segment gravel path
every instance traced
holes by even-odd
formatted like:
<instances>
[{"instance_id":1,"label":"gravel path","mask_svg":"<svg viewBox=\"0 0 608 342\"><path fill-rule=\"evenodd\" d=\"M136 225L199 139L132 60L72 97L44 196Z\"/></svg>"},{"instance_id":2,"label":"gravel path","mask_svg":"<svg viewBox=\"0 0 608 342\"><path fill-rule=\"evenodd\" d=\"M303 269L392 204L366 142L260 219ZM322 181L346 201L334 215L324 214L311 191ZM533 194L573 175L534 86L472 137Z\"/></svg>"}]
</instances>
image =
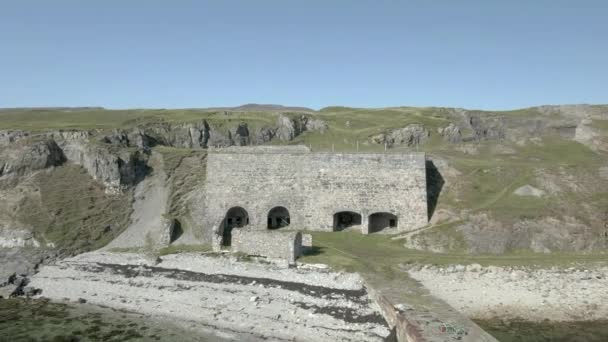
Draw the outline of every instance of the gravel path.
<instances>
[{"instance_id":1,"label":"gravel path","mask_svg":"<svg viewBox=\"0 0 608 342\"><path fill-rule=\"evenodd\" d=\"M444 300L459 311L472 318L481 319L501 318L506 320L519 318L531 321L541 321L546 319L554 321L577 321L600 320L608 318L608 267L599 267L588 269L550 269L530 270L495 267L482 267L478 265L454 265L443 268L428 266L411 268L408 273L430 290L431 294Z\"/></svg>"},{"instance_id":2,"label":"gravel path","mask_svg":"<svg viewBox=\"0 0 608 342\"><path fill-rule=\"evenodd\" d=\"M175 321L182 321L185 326L196 326L215 331L224 339L255 341L384 341L390 332L376 306L370 300L357 275L331 272L317 269L285 268L270 264L237 261L234 257L216 257L187 254L165 256L159 265L147 265L145 257L135 254L124 254L99 252L85 254L64 260L53 266L46 266L32 278L31 286L42 289L42 296L57 300L67 299L76 301L82 298L90 303L143 313L158 317L168 317Z\"/></svg>"}]
</instances>

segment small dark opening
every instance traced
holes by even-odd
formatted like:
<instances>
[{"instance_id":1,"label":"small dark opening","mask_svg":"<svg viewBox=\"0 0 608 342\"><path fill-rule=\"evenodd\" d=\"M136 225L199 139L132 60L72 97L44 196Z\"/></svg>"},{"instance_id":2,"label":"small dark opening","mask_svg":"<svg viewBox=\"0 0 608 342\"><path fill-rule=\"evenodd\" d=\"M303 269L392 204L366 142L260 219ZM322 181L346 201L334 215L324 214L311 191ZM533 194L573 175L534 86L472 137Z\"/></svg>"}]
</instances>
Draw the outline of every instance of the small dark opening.
<instances>
[{"instance_id":1,"label":"small dark opening","mask_svg":"<svg viewBox=\"0 0 608 342\"><path fill-rule=\"evenodd\" d=\"M342 212L334 213L334 218L333 231L341 231L350 227L354 226L361 225L362 219L361 215L355 212L346 211Z\"/></svg>"},{"instance_id":2,"label":"small dark opening","mask_svg":"<svg viewBox=\"0 0 608 342\"><path fill-rule=\"evenodd\" d=\"M268 216L268 224L267 229L276 229L284 227L290 225L290 218L289 211L284 207L279 206L274 208L269 211Z\"/></svg>"},{"instance_id":3,"label":"small dark opening","mask_svg":"<svg viewBox=\"0 0 608 342\"><path fill-rule=\"evenodd\" d=\"M397 216L393 214L385 212L381 212L377 213L374 213L369 216L369 222L368 220L369 228L369 233L377 232L381 231L387 228L396 228L398 223Z\"/></svg>"},{"instance_id":4,"label":"small dark opening","mask_svg":"<svg viewBox=\"0 0 608 342\"><path fill-rule=\"evenodd\" d=\"M232 229L236 228L240 228L248 224L249 222L248 214L246 210L240 207L236 207L229 209L222 223L223 230L222 233L222 246L231 246L231 235Z\"/></svg>"},{"instance_id":5,"label":"small dark opening","mask_svg":"<svg viewBox=\"0 0 608 342\"><path fill-rule=\"evenodd\" d=\"M173 229L170 236L170 243L172 243L181 237L183 233L183 231L181 223L179 220L175 219L173 225L174 223Z\"/></svg>"}]
</instances>

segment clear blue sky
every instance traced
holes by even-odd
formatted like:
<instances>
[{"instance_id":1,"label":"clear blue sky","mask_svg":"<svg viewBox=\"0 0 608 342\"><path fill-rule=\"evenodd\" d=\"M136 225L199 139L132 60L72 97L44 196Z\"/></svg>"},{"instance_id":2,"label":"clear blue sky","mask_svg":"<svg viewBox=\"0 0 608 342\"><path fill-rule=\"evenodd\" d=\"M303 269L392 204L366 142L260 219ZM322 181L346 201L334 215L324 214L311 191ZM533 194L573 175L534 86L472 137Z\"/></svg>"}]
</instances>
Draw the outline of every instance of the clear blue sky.
<instances>
[{"instance_id":1,"label":"clear blue sky","mask_svg":"<svg viewBox=\"0 0 608 342\"><path fill-rule=\"evenodd\" d=\"M0 0L0 107L33 106L104 106L110 108L156 107L163 108L230 106L253 102L308 106L315 108L331 105L371 107L402 105L503 109L545 104L582 103L608 103L608 1L516 0L443 1L323 0L289 1L241 0L193 1L59 0Z\"/></svg>"}]
</instances>

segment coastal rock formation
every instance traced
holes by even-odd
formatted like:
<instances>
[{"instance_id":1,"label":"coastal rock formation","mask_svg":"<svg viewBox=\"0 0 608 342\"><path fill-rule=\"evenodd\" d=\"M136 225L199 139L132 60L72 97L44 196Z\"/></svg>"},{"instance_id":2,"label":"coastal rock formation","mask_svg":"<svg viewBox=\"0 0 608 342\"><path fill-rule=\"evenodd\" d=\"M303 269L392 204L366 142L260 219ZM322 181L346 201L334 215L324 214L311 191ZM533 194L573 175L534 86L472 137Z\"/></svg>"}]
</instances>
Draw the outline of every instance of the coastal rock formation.
<instances>
[{"instance_id":1,"label":"coastal rock formation","mask_svg":"<svg viewBox=\"0 0 608 342\"><path fill-rule=\"evenodd\" d=\"M62 164L66 159L63 152L53 140L45 140L28 143L23 140L11 144L0 149L0 177L6 175L21 175L46 168Z\"/></svg>"},{"instance_id":2,"label":"coastal rock formation","mask_svg":"<svg viewBox=\"0 0 608 342\"><path fill-rule=\"evenodd\" d=\"M603 320L608 314L608 292L604 290L608 284L608 267L582 268L567 268L537 269L472 265L466 267L462 265L451 265L443 267L437 267L429 265L418 269L414 267L409 270L409 274L430 290L431 294L444 300L454 308L470 317L478 319L487 319L545 321L568 321Z\"/></svg>"},{"instance_id":3,"label":"coastal rock formation","mask_svg":"<svg viewBox=\"0 0 608 342\"><path fill-rule=\"evenodd\" d=\"M81 298L88 303L107 306L158 317L167 317L198 326L205 326L213 329L232 340L242 341L293 340L318 341L386 341L391 332L378 307L371 300L358 275L350 273L336 273L300 267L287 268L267 263L241 262L232 257L213 257L190 254L164 256L158 265L150 264L143 254L86 253L63 261L54 266L46 266L34 276L29 286L41 290L41 295L53 299L68 298L75 302Z\"/></svg>"},{"instance_id":4,"label":"coastal rock formation","mask_svg":"<svg viewBox=\"0 0 608 342\"><path fill-rule=\"evenodd\" d=\"M371 141L377 144L386 144L388 148L395 145L416 146L424 144L430 136L430 132L421 125L419 124L409 124L411 125L385 133L380 134L370 137Z\"/></svg>"},{"instance_id":5,"label":"coastal rock formation","mask_svg":"<svg viewBox=\"0 0 608 342\"><path fill-rule=\"evenodd\" d=\"M460 127L454 124L455 123L450 123L447 127L441 128L438 129L438 133L443 137L445 141L452 143L458 143L462 141L462 135Z\"/></svg>"}]
</instances>

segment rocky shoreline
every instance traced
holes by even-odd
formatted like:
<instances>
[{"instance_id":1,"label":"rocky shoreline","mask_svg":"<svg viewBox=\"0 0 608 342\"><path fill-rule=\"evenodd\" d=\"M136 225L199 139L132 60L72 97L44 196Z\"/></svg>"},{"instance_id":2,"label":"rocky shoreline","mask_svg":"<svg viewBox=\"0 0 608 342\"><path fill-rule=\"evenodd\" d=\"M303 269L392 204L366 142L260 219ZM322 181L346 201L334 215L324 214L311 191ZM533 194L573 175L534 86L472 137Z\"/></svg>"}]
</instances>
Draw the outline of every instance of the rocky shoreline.
<instances>
[{"instance_id":1,"label":"rocky shoreline","mask_svg":"<svg viewBox=\"0 0 608 342\"><path fill-rule=\"evenodd\" d=\"M136 254L96 252L84 254L44 267L33 277L29 286L42 290L40 296L56 301L80 302L136 312L156 317L166 317L187 326L204 327L207 333L211 330L224 339L255 341L269 340L278 341L306 340L323 341L385 341L391 333L378 308L370 299L357 274L331 272L327 269L311 267L287 268L267 263L238 261L235 257L203 256L199 254L168 255L157 266L144 256Z\"/></svg>"},{"instance_id":2,"label":"rocky shoreline","mask_svg":"<svg viewBox=\"0 0 608 342\"><path fill-rule=\"evenodd\" d=\"M546 321L586 321L605 320L608 315L608 266L582 267L539 269L490 266L486 267L476 264L472 265L454 265L443 267L428 265L416 265L407 267L410 276L422 283L433 295L445 301L457 310L474 319L489 320L494 319L537 322Z\"/></svg>"}]
</instances>

